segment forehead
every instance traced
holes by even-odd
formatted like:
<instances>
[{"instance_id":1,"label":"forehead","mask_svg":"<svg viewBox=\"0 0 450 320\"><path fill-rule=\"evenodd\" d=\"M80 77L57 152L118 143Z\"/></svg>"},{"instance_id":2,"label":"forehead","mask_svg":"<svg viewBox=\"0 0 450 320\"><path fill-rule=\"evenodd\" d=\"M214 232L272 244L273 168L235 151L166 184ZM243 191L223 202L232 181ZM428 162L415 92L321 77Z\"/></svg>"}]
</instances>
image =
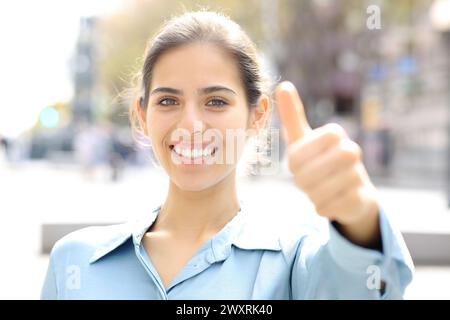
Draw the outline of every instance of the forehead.
<instances>
[{"instance_id":1,"label":"forehead","mask_svg":"<svg viewBox=\"0 0 450 320\"><path fill-rule=\"evenodd\" d=\"M243 90L237 62L230 53L215 45L206 43L194 43L181 46L167 51L158 58L153 68L152 79L150 86L152 88L159 86L169 86L177 88L190 88L195 89L212 85L224 85L233 88L236 92Z\"/></svg>"}]
</instances>

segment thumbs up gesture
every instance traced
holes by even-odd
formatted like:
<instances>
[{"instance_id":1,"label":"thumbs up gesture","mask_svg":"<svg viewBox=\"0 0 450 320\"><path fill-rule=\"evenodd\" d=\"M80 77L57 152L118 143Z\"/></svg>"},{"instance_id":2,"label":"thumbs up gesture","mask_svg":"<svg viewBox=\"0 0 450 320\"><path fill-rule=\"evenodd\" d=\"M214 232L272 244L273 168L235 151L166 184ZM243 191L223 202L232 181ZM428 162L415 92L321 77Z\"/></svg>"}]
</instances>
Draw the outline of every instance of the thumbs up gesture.
<instances>
[{"instance_id":1,"label":"thumbs up gesture","mask_svg":"<svg viewBox=\"0 0 450 320\"><path fill-rule=\"evenodd\" d=\"M362 162L362 155L360 147L347 136L343 128L336 124L329 124L313 130L308 124L303 105L296 89L291 82L283 82L277 86L275 94L281 120L287 136L288 144L287 148L289 169L293 174L296 185L303 190L313 203L318 214L337 223L340 232L354 243L365 246L378 246L380 236L378 218L378 204L375 188L371 182Z\"/></svg>"}]
</instances>

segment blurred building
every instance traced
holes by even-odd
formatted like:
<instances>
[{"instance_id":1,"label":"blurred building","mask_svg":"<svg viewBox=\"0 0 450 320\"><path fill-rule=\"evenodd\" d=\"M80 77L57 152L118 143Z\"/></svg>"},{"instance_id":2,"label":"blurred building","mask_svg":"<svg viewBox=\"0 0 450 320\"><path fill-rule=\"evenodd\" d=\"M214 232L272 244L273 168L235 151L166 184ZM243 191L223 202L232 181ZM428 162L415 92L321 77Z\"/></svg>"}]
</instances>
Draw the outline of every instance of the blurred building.
<instances>
[{"instance_id":1,"label":"blurred building","mask_svg":"<svg viewBox=\"0 0 450 320\"><path fill-rule=\"evenodd\" d=\"M362 89L361 114L361 122L364 135L363 141L368 169L379 178L383 178L386 183L396 185L431 187L441 188L447 184L447 151L450 139L448 130L449 122L449 74L450 54L448 48L439 34L432 29L427 10L419 12L412 7L410 25L393 25L380 32L373 47L378 49L374 59L370 61L366 80Z\"/></svg>"},{"instance_id":2,"label":"blurred building","mask_svg":"<svg viewBox=\"0 0 450 320\"><path fill-rule=\"evenodd\" d=\"M96 38L96 18L92 17L83 17L80 22L80 28L78 41L76 45L76 49L72 64L74 81L74 96L72 110L73 116L73 120L75 123L84 122L92 122L93 118L93 101L95 86L96 64L96 49L95 44L97 43Z\"/></svg>"},{"instance_id":3,"label":"blurred building","mask_svg":"<svg viewBox=\"0 0 450 320\"><path fill-rule=\"evenodd\" d=\"M29 152L29 157L33 159L40 159L45 158L50 160L68 162L73 162L74 137L82 126L93 122L93 112L94 106L93 99L95 87L95 76L96 72L95 49L96 38L95 31L95 18L90 17L88 18L81 18L78 39L76 44L73 58L71 62L71 69L73 76L74 93L73 100L67 105L68 113L56 104L43 109L41 113L40 118L33 131L31 138ZM65 116L63 120L63 113Z\"/></svg>"},{"instance_id":4,"label":"blurred building","mask_svg":"<svg viewBox=\"0 0 450 320\"><path fill-rule=\"evenodd\" d=\"M310 122L314 128L329 122L337 122L344 126L351 137L361 144L364 150L366 165L372 177L382 184L425 188L430 187L443 189L447 183L449 132L449 79L450 51L440 34L433 29L429 15L431 2L414 0L406 2L379 1L381 19L379 28L371 29L366 26L366 8L374 3L370 1L353 2L337 1L290 2L289 10L285 10L280 36L284 50L277 50L276 60L281 74L292 81L299 89Z\"/></svg>"}]
</instances>

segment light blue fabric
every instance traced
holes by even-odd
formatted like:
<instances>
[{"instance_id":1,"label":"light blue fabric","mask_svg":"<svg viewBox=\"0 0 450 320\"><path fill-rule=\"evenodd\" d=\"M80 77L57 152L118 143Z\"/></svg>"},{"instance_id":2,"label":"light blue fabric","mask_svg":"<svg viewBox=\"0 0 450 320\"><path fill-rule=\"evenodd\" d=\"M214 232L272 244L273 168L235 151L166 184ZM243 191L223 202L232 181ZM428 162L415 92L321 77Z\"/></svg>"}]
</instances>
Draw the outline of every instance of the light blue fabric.
<instances>
[{"instance_id":1,"label":"light blue fabric","mask_svg":"<svg viewBox=\"0 0 450 320\"><path fill-rule=\"evenodd\" d=\"M411 258L400 233L393 228L386 214L380 210L380 218L383 252L362 248L351 243L339 233L330 222L328 233L301 227L292 232L287 230L263 227L249 218L244 207L218 234L205 243L168 286L164 287L141 242L142 237L155 220L159 212L159 207L144 219L131 223L102 227L90 227L72 233L59 240L52 249L49 266L40 299L381 299L401 299L406 286L411 282L414 268ZM377 274L387 284L382 295L375 285Z\"/></svg>"}]
</instances>

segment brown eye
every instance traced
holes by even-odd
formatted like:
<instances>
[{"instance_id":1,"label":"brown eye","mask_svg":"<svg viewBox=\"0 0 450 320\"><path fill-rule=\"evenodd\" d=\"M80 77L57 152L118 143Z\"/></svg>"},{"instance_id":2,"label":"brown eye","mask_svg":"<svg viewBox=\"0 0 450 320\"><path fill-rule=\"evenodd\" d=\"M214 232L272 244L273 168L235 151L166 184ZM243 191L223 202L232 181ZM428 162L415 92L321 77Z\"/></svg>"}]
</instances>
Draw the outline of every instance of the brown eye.
<instances>
[{"instance_id":1,"label":"brown eye","mask_svg":"<svg viewBox=\"0 0 450 320\"><path fill-rule=\"evenodd\" d=\"M210 106L219 107L227 105L227 104L224 100L215 98L216 99L210 99L212 100L208 101L207 105Z\"/></svg>"},{"instance_id":2,"label":"brown eye","mask_svg":"<svg viewBox=\"0 0 450 320\"><path fill-rule=\"evenodd\" d=\"M173 99L171 98L162 98L164 99L159 100L158 105L166 106L175 105L178 103Z\"/></svg>"}]
</instances>

